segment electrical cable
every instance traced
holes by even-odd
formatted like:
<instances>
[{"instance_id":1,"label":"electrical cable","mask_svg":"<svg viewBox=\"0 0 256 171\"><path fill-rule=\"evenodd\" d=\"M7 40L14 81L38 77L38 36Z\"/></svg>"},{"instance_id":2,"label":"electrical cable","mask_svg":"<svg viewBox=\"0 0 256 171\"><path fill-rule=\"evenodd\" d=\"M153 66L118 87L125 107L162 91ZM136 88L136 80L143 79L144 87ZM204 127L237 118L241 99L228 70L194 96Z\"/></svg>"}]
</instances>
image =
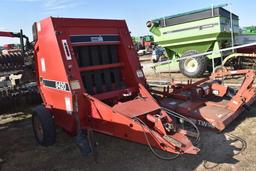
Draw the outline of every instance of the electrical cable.
<instances>
[{"instance_id":1,"label":"electrical cable","mask_svg":"<svg viewBox=\"0 0 256 171\"><path fill-rule=\"evenodd\" d=\"M139 118L138 117L134 117L135 120L138 121L143 130L144 135L147 142L148 146L153 154L157 157L163 160L173 160L177 158L182 154L180 153L179 153L172 157L166 157L162 156L155 151L150 143L150 142L148 138L148 134L147 136L146 131L144 127L144 126L148 129L151 135L157 139L159 139L154 135L153 134L146 124Z\"/></svg>"},{"instance_id":2,"label":"electrical cable","mask_svg":"<svg viewBox=\"0 0 256 171\"><path fill-rule=\"evenodd\" d=\"M211 169L215 168L221 164L218 163L212 166L207 166L208 161L207 160L203 160L203 167L206 169Z\"/></svg>"},{"instance_id":3,"label":"electrical cable","mask_svg":"<svg viewBox=\"0 0 256 171\"><path fill-rule=\"evenodd\" d=\"M247 148L247 142L243 139L242 138L230 133L226 133L225 135L229 136L230 138L234 138L232 139L236 141L233 142L237 141L241 142L242 146L240 150L238 151L239 152L233 155L238 155L242 152Z\"/></svg>"}]
</instances>

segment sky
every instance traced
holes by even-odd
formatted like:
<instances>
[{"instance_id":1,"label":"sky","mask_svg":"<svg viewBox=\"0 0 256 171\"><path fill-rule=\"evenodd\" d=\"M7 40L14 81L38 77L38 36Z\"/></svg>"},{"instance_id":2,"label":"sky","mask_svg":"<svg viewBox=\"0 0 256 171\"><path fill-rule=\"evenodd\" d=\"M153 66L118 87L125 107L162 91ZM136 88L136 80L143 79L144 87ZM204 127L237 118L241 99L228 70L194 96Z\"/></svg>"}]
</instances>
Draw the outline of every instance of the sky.
<instances>
[{"instance_id":1,"label":"sky","mask_svg":"<svg viewBox=\"0 0 256 171\"><path fill-rule=\"evenodd\" d=\"M32 37L31 28L33 23L49 16L58 17L92 18L111 19L125 19L132 34L133 35L144 35L149 33L145 23L149 20L166 16L198 9L209 7L213 4L217 5L225 3L231 4L226 8L231 10L240 17L240 26L256 25L256 0L0 0L0 31L9 31L16 32L23 28L23 32L31 38ZM0 45L7 43L17 42L19 40L4 38L0 37Z\"/></svg>"}]
</instances>

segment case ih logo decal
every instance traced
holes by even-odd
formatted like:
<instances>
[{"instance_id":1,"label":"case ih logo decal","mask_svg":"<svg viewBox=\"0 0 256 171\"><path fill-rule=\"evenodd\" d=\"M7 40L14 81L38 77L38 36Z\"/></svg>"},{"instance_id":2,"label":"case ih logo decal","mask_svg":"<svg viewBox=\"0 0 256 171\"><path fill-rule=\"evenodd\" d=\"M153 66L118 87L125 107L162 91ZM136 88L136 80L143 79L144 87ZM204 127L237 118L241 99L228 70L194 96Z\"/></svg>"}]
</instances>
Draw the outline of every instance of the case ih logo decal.
<instances>
[{"instance_id":1,"label":"case ih logo decal","mask_svg":"<svg viewBox=\"0 0 256 171\"><path fill-rule=\"evenodd\" d=\"M119 42L120 40L120 39L118 35L75 35L70 37L70 40L72 44L85 43L93 43L110 42Z\"/></svg>"},{"instance_id":2,"label":"case ih logo decal","mask_svg":"<svg viewBox=\"0 0 256 171\"><path fill-rule=\"evenodd\" d=\"M70 91L68 83L63 82L59 81L47 80L43 80L43 84L48 87L64 91Z\"/></svg>"},{"instance_id":3,"label":"case ih logo decal","mask_svg":"<svg viewBox=\"0 0 256 171\"><path fill-rule=\"evenodd\" d=\"M104 41L102 36L98 36L96 37L90 37L92 43L93 42L103 42Z\"/></svg>"}]
</instances>

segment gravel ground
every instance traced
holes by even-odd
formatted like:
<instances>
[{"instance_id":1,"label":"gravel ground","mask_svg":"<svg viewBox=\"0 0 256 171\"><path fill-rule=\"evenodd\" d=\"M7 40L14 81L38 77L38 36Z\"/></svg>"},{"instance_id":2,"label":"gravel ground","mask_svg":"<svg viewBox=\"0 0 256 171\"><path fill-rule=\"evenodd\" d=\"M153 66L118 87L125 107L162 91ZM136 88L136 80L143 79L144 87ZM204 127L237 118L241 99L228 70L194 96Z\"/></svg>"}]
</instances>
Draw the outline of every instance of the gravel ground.
<instances>
[{"instance_id":1,"label":"gravel ground","mask_svg":"<svg viewBox=\"0 0 256 171\"><path fill-rule=\"evenodd\" d=\"M99 144L97 149L98 153L96 161L94 156L83 156L77 147L74 143L74 137L71 137L60 129L57 130L57 140L56 144L50 147L43 147L38 145L35 140L33 135L30 118L24 120L0 125L0 169L13 171L18 170L91 170L99 171L104 170L118 170L122 169L123 171L130 170L137 171L175 170L185 171L188 170L199 170L197 171L208 170L207 168L211 168L210 170L254 170L256 166L256 143L255 139L256 129L256 104L253 109L236 119L230 127L223 133L218 133L211 130L201 128L201 141L199 145L201 152L197 155L184 155L175 160L169 161L164 161L157 158L152 154L147 146L134 143L101 134L95 134L96 140ZM228 134L237 136L235 139ZM30 116L29 113L23 113L26 115ZM236 140L238 136L240 140Z\"/></svg>"}]
</instances>

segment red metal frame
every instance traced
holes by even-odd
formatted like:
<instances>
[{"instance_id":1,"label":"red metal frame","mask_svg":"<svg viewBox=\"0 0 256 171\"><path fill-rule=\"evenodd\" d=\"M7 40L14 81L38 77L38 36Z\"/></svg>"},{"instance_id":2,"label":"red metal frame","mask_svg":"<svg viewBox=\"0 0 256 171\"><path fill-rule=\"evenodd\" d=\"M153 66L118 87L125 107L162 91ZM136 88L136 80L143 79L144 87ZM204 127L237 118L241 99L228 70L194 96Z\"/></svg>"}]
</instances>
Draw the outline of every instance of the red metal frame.
<instances>
[{"instance_id":1,"label":"red metal frame","mask_svg":"<svg viewBox=\"0 0 256 171\"><path fill-rule=\"evenodd\" d=\"M76 134L77 126L81 129L85 129L89 128L102 133L118 137L143 144L148 144L144 135L148 136L151 145L162 150L173 153L182 153L197 154L199 149L193 146L190 140L183 134L177 131L176 127L172 120L160 107L145 87L145 79L132 42L129 31L124 20L106 20L84 19L48 18L37 23L35 50L36 69L38 77L38 84L44 104L50 111L54 117L56 124L72 134ZM111 91L93 94L89 93L81 76L81 73L96 72L115 68L120 70L125 87ZM77 53L79 47L95 46L99 47L103 45L117 46L118 62L113 64L97 65L80 67L76 59L79 54ZM107 41L103 40L104 35L113 35L118 36L119 40ZM75 42L71 42L71 37L80 36L86 39L85 41ZM166 131L165 124L173 125L172 131ZM146 125L139 122L141 119ZM75 86L71 83L77 82ZM169 137L172 141L165 138Z\"/></svg>"},{"instance_id":2,"label":"red metal frame","mask_svg":"<svg viewBox=\"0 0 256 171\"><path fill-rule=\"evenodd\" d=\"M219 72L214 73L209 77L202 80L194 83L190 82L187 84L174 84L170 87L165 88L164 91L152 90L152 94L153 93L161 95L160 102L163 106L167 108L175 111L194 120L198 125L215 128L220 131L224 130L226 126L232 122L236 117L255 101L256 93L253 84L255 78L256 72L255 70L238 70L234 71L222 70L217 71ZM243 75L244 79L240 87L236 93L226 101L225 97L230 88L215 81L212 82L211 80L228 76L233 76L235 75Z\"/></svg>"},{"instance_id":3,"label":"red metal frame","mask_svg":"<svg viewBox=\"0 0 256 171\"><path fill-rule=\"evenodd\" d=\"M3 37L14 37L14 34L12 32L8 32L0 31L0 36Z\"/></svg>"}]
</instances>

